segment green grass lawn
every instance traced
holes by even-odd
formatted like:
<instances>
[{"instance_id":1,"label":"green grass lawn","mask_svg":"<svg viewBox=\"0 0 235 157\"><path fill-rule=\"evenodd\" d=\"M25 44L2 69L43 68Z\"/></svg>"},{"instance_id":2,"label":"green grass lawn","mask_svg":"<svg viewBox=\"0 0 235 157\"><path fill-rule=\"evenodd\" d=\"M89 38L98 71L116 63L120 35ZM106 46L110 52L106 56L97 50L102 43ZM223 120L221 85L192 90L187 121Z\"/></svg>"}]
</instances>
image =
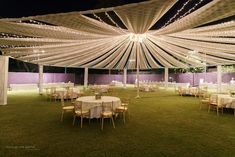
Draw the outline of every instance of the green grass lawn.
<instances>
[{"instance_id":1,"label":"green grass lawn","mask_svg":"<svg viewBox=\"0 0 235 157\"><path fill-rule=\"evenodd\" d=\"M70 157L74 156L79 157L140 157L169 156L202 157L206 156L211 157L223 157L235 156L235 118L230 110L226 110L223 115L217 116L215 112L208 113L206 105L202 110L199 110L199 102L198 98L190 97L182 97L177 95L171 91L160 90L152 93L141 93L141 99L135 99L136 91L133 89L115 89L115 95L121 98L127 97L131 97L131 103L129 107L131 114L130 120L124 125L121 119L115 120L116 129L113 129L109 121L105 121L104 131L100 131L100 125L96 120L92 120L90 126L86 119L81 130L78 120L75 126L72 125L72 114L69 113L65 114L64 122L60 122L61 107L59 102L48 102L45 96L41 96L34 92L15 92L9 93L8 106L0 106L0 157L44 157L48 156L55 157Z\"/></svg>"}]
</instances>

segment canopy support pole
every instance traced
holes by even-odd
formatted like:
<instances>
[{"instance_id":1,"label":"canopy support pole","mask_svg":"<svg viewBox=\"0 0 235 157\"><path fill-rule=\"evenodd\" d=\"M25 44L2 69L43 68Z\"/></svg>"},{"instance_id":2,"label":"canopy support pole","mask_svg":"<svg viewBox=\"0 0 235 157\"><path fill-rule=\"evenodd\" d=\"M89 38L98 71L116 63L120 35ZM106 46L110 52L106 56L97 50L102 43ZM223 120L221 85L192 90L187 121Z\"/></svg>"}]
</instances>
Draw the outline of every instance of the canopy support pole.
<instances>
[{"instance_id":1,"label":"canopy support pole","mask_svg":"<svg viewBox=\"0 0 235 157\"><path fill-rule=\"evenodd\" d=\"M85 67L84 72L84 88L87 88L88 86L88 69L89 68Z\"/></svg>"},{"instance_id":2,"label":"canopy support pole","mask_svg":"<svg viewBox=\"0 0 235 157\"><path fill-rule=\"evenodd\" d=\"M221 93L221 89L222 77L222 69L221 65L218 65L217 68L217 92L220 93Z\"/></svg>"},{"instance_id":3,"label":"canopy support pole","mask_svg":"<svg viewBox=\"0 0 235 157\"><path fill-rule=\"evenodd\" d=\"M8 80L8 69L9 57L7 56L0 56L0 105L7 105L7 96Z\"/></svg>"},{"instance_id":4,"label":"canopy support pole","mask_svg":"<svg viewBox=\"0 0 235 157\"><path fill-rule=\"evenodd\" d=\"M137 46L137 74L136 72L137 77L136 75L137 81L137 94L136 98L140 98L139 91L139 55L140 47L140 43L138 42L136 42Z\"/></svg>"},{"instance_id":5,"label":"canopy support pole","mask_svg":"<svg viewBox=\"0 0 235 157\"><path fill-rule=\"evenodd\" d=\"M39 94L42 95L43 93L43 65L38 65L39 71L39 85L38 83L39 87L38 85L39 89Z\"/></svg>"},{"instance_id":6,"label":"canopy support pole","mask_svg":"<svg viewBox=\"0 0 235 157\"><path fill-rule=\"evenodd\" d=\"M124 68L124 72L123 81L124 88L126 88L127 78L127 70L128 69Z\"/></svg>"},{"instance_id":7,"label":"canopy support pole","mask_svg":"<svg viewBox=\"0 0 235 157\"><path fill-rule=\"evenodd\" d=\"M168 79L169 71L167 67L165 67L164 77L165 85L165 89L169 88L168 87Z\"/></svg>"}]
</instances>

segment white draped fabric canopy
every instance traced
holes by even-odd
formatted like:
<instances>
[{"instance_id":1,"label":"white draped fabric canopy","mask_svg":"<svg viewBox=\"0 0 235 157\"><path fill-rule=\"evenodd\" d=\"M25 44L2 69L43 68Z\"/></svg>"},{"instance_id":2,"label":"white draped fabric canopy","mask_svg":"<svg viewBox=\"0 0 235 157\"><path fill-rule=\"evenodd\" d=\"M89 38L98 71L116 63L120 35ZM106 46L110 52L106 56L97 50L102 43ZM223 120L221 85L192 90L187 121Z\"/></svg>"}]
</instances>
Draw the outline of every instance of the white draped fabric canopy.
<instances>
[{"instance_id":1,"label":"white draped fabric canopy","mask_svg":"<svg viewBox=\"0 0 235 157\"><path fill-rule=\"evenodd\" d=\"M139 69L150 69L164 67L179 67L186 68L191 66L198 67L207 65L230 64L235 64L235 22L231 21L217 24L207 24L235 15L235 0L214 0L191 13L168 25L156 30L152 29L153 25L161 19L177 1L175 0L153 0L144 2L104 9L79 12L62 13L18 18L10 18L0 19L0 32L2 35L0 42L1 50L3 54L26 62L45 65L67 67L83 67L105 69L136 69L139 64ZM109 15L110 12L114 12L127 29L121 28ZM107 24L96 13L104 13L115 26ZM86 16L92 13L97 19Z\"/></svg>"}]
</instances>

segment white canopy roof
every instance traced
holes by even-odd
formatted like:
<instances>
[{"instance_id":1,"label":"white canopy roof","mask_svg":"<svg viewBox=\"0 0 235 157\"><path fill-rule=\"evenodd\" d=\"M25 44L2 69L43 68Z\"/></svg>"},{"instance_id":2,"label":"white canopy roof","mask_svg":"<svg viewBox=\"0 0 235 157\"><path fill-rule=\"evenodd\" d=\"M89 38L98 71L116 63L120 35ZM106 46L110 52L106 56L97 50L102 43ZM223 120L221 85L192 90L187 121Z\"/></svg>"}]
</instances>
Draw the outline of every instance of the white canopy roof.
<instances>
[{"instance_id":1,"label":"white canopy roof","mask_svg":"<svg viewBox=\"0 0 235 157\"><path fill-rule=\"evenodd\" d=\"M44 15L10 19L0 19L0 31L2 34L0 41L1 50L4 54L20 60L37 64L67 67L82 67L106 69L121 69L125 68L132 69L137 69L137 59L140 69L149 69L163 67L180 67L185 68L191 66L199 66L225 64L235 64L235 22L231 21L219 24L205 26L205 24L235 15L235 0L214 0L193 12L168 25L156 30L151 29L154 24L175 4L176 0L154 0L149 1L110 8L87 11ZM110 17L110 12L114 12L120 19L127 29L122 28ZM104 12L107 17L115 26L110 25L104 22L96 13ZM90 18L87 14L93 14L97 19Z\"/></svg>"}]
</instances>

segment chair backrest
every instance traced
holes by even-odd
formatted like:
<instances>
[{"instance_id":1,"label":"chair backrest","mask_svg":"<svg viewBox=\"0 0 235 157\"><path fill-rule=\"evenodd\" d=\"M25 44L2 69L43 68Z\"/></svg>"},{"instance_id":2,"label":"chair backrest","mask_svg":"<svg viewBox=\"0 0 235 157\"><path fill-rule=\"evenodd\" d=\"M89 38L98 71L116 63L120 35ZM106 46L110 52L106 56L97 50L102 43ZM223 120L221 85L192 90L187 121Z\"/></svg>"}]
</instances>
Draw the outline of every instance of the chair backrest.
<instances>
[{"instance_id":1,"label":"chair backrest","mask_svg":"<svg viewBox=\"0 0 235 157\"><path fill-rule=\"evenodd\" d=\"M61 101L61 105L64 106L65 106L64 101L64 95L62 94L59 95Z\"/></svg>"},{"instance_id":2,"label":"chair backrest","mask_svg":"<svg viewBox=\"0 0 235 157\"><path fill-rule=\"evenodd\" d=\"M102 102L102 112L107 111L109 111L114 112L113 107L113 101L111 102Z\"/></svg>"},{"instance_id":3,"label":"chair backrest","mask_svg":"<svg viewBox=\"0 0 235 157\"><path fill-rule=\"evenodd\" d=\"M209 100L210 104L217 104L218 100L218 95L210 95Z\"/></svg>"},{"instance_id":4,"label":"chair backrest","mask_svg":"<svg viewBox=\"0 0 235 157\"><path fill-rule=\"evenodd\" d=\"M47 95L51 94L49 93L49 89L47 88L45 88L46 92L46 96Z\"/></svg>"},{"instance_id":5,"label":"chair backrest","mask_svg":"<svg viewBox=\"0 0 235 157\"><path fill-rule=\"evenodd\" d=\"M123 98L122 101L122 103L129 104L130 102L130 98Z\"/></svg>"},{"instance_id":6,"label":"chair backrest","mask_svg":"<svg viewBox=\"0 0 235 157\"><path fill-rule=\"evenodd\" d=\"M82 101L76 101L74 105L74 110L77 111L82 111Z\"/></svg>"},{"instance_id":7,"label":"chair backrest","mask_svg":"<svg viewBox=\"0 0 235 157\"><path fill-rule=\"evenodd\" d=\"M55 87L51 87L53 88L50 88L50 94L54 94L56 92L56 88Z\"/></svg>"}]
</instances>

